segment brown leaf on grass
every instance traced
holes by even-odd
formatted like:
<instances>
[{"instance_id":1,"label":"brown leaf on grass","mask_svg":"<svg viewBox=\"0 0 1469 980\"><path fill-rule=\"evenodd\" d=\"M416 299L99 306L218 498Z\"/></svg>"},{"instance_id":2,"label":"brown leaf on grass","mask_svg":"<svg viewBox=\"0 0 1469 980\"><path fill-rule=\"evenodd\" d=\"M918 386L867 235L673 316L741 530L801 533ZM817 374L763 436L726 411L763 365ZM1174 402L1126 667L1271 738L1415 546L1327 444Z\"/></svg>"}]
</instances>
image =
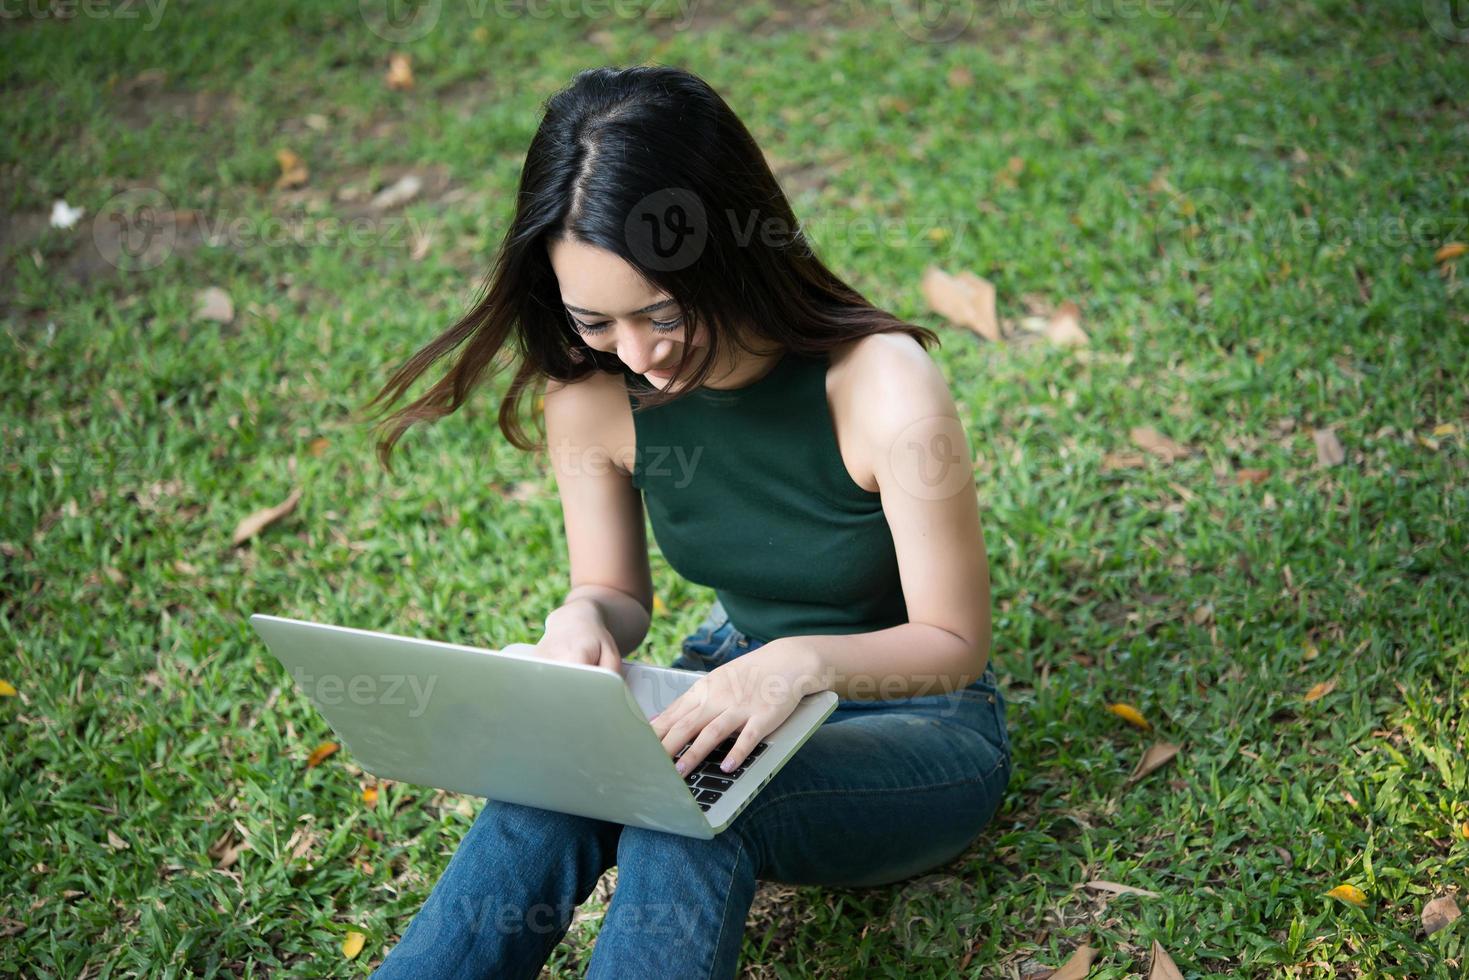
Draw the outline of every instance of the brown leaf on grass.
<instances>
[{"instance_id":1,"label":"brown leaf on grass","mask_svg":"<svg viewBox=\"0 0 1469 980\"><path fill-rule=\"evenodd\" d=\"M1451 261L1469 252L1469 246L1461 242L1447 242L1436 251L1434 258L1434 263L1442 263Z\"/></svg>"},{"instance_id":2,"label":"brown leaf on grass","mask_svg":"<svg viewBox=\"0 0 1469 980\"><path fill-rule=\"evenodd\" d=\"M930 266L925 271L921 284L925 300L931 309L952 322L966 327L988 340L997 343L1002 340L996 309L996 290L991 283L967 270L952 275L934 266Z\"/></svg>"},{"instance_id":3,"label":"brown leaf on grass","mask_svg":"<svg viewBox=\"0 0 1469 980\"><path fill-rule=\"evenodd\" d=\"M1067 301L1052 314L1046 329L1046 336L1051 342L1061 346L1083 346L1089 344L1089 336L1080 325L1080 310L1076 303Z\"/></svg>"},{"instance_id":4,"label":"brown leaf on grass","mask_svg":"<svg viewBox=\"0 0 1469 980\"><path fill-rule=\"evenodd\" d=\"M1249 483L1253 483L1257 484L1265 481L1270 475L1269 469L1241 469L1235 472L1235 482L1242 485Z\"/></svg>"},{"instance_id":5,"label":"brown leaf on grass","mask_svg":"<svg viewBox=\"0 0 1469 980\"><path fill-rule=\"evenodd\" d=\"M304 823L297 826L291 837L286 843L286 847L290 852L292 859L303 859L310 860L310 854L317 839L317 834L308 824Z\"/></svg>"},{"instance_id":6,"label":"brown leaf on grass","mask_svg":"<svg viewBox=\"0 0 1469 980\"><path fill-rule=\"evenodd\" d=\"M130 844L109 828L107 832L108 848L115 850L122 850L130 848Z\"/></svg>"},{"instance_id":7,"label":"brown leaf on grass","mask_svg":"<svg viewBox=\"0 0 1469 980\"><path fill-rule=\"evenodd\" d=\"M947 81L950 87L957 89L969 89L974 83L974 76L971 70L962 65L957 65L947 73Z\"/></svg>"},{"instance_id":8,"label":"brown leaf on grass","mask_svg":"<svg viewBox=\"0 0 1469 980\"><path fill-rule=\"evenodd\" d=\"M1089 973L1090 967L1096 955L1096 950L1089 945L1083 944L1074 951L1064 964L1050 975L1048 980L1083 980Z\"/></svg>"},{"instance_id":9,"label":"brown leaf on grass","mask_svg":"<svg viewBox=\"0 0 1469 980\"><path fill-rule=\"evenodd\" d=\"M1125 784L1135 783L1163 766L1173 759L1180 751L1179 746L1166 742L1157 742L1148 747L1126 780Z\"/></svg>"},{"instance_id":10,"label":"brown leaf on grass","mask_svg":"<svg viewBox=\"0 0 1469 980\"><path fill-rule=\"evenodd\" d=\"M1434 899L1425 904L1421 913L1421 919L1425 934L1431 934L1442 929L1461 916L1460 911L1453 896L1445 895Z\"/></svg>"},{"instance_id":11,"label":"brown leaf on grass","mask_svg":"<svg viewBox=\"0 0 1469 980\"><path fill-rule=\"evenodd\" d=\"M1161 946L1158 941L1154 939L1150 955L1151 965L1148 980L1184 980L1183 975L1171 957Z\"/></svg>"},{"instance_id":12,"label":"brown leaf on grass","mask_svg":"<svg viewBox=\"0 0 1469 980\"><path fill-rule=\"evenodd\" d=\"M232 539L234 545L237 546L254 537L266 528L294 510L301 496L301 488L295 488L285 501L275 506L256 511L240 521L234 531Z\"/></svg>"},{"instance_id":13,"label":"brown leaf on grass","mask_svg":"<svg viewBox=\"0 0 1469 980\"><path fill-rule=\"evenodd\" d=\"M407 53L395 52L389 56L389 67L385 75L385 79L388 87L393 90L404 91L412 89L415 83L411 62L411 58Z\"/></svg>"},{"instance_id":14,"label":"brown leaf on grass","mask_svg":"<svg viewBox=\"0 0 1469 980\"><path fill-rule=\"evenodd\" d=\"M298 187L304 185L309 177L309 171L303 160L293 151L287 148L277 150L276 157L281 172L275 184L276 189L286 189Z\"/></svg>"},{"instance_id":15,"label":"brown leaf on grass","mask_svg":"<svg viewBox=\"0 0 1469 980\"><path fill-rule=\"evenodd\" d=\"M1313 433L1319 465L1323 467L1333 467L1339 465L1345 461L1345 452L1336 434L1330 429L1314 429Z\"/></svg>"},{"instance_id":16,"label":"brown leaf on grass","mask_svg":"<svg viewBox=\"0 0 1469 980\"><path fill-rule=\"evenodd\" d=\"M1349 903L1360 908L1366 906L1366 896L1359 888L1350 884L1341 884L1328 891L1326 895Z\"/></svg>"},{"instance_id":17,"label":"brown leaf on grass","mask_svg":"<svg viewBox=\"0 0 1469 980\"><path fill-rule=\"evenodd\" d=\"M195 293L195 318L228 324L234 320L235 312L232 300L228 292L218 286L210 286Z\"/></svg>"},{"instance_id":18,"label":"brown leaf on grass","mask_svg":"<svg viewBox=\"0 0 1469 980\"><path fill-rule=\"evenodd\" d=\"M1019 156L1010 156L1003 168L996 173L994 182L997 187L1008 189L1013 189L1018 186L1018 180L1025 167L1025 160Z\"/></svg>"},{"instance_id":19,"label":"brown leaf on grass","mask_svg":"<svg viewBox=\"0 0 1469 980\"><path fill-rule=\"evenodd\" d=\"M16 688L9 681L0 680L0 697L16 697L18 693Z\"/></svg>"},{"instance_id":20,"label":"brown leaf on grass","mask_svg":"<svg viewBox=\"0 0 1469 980\"><path fill-rule=\"evenodd\" d=\"M306 762L307 768L312 768L318 765L326 758L339 750L339 744L335 742L329 741L320 744L311 753Z\"/></svg>"},{"instance_id":21,"label":"brown leaf on grass","mask_svg":"<svg viewBox=\"0 0 1469 980\"><path fill-rule=\"evenodd\" d=\"M233 828L227 828L219 838L210 847L207 852L210 857L216 860L215 867L220 870L227 870L236 863L241 852L250 849L249 842L237 837L234 832Z\"/></svg>"},{"instance_id":22,"label":"brown leaf on grass","mask_svg":"<svg viewBox=\"0 0 1469 980\"><path fill-rule=\"evenodd\" d=\"M1111 472L1119 469L1138 468L1144 465L1145 459L1142 453L1108 453L1104 455L1102 463L1102 472Z\"/></svg>"},{"instance_id":23,"label":"brown leaf on grass","mask_svg":"<svg viewBox=\"0 0 1469 980\"><path fill-rule=\"evenodd\" d=\"M1170 464L1177 459L1187 457L1192 454L1192 449L1176 442L1150 427L1140 426L1129 429L1129 437L1136 446Z\"/></svg>"},{"instance_id":24,"label":"brown leaf on grass","mask_svg":"<svg viewBox=\"0 0 1469 980\"><path fill-rule=\"evenodd\" d=\"M1116 894L1136 894L1151 897L1162 897L1157 893L1152 891L1105 880L1089 880L1082 886L1092 890L1108 892Z\"/></svg>"},{"instance_id":25,"label":"brown leaf on grass","mask_svg":"<svg viewBox=\"0 0 1469 980\"><path fill-rule=\"evenodd\" d=\"M317 437L308 444L307 453L313 457L319 457L324 454L330 445L330 441L325 437Z\"/></svg>"},{"instance_id":26,"label":"brown leaf on grass","mask_svg":"<svg viewBox=\"0 0 1469 980\"><path fill-rule=\"evenodd\" d=\"M1333 678L1327 681L1318 683L1312 686L1304 696L1304 701L1311 702L1317 700L1334 690L1337 685L1337 680Z\"/></svg>"},{"instance_id":27,"label":"brown leaf on grass","mask_svg":"<svg viewBox=\"0 0 1469 980\"><path fill-rule=\"evenodd\" d=\"M382 212L403 206L418 197L424 186L424 180L416 174L408 173L374 195L368 206L373 211Z\"/></svg>"}]
</instances>

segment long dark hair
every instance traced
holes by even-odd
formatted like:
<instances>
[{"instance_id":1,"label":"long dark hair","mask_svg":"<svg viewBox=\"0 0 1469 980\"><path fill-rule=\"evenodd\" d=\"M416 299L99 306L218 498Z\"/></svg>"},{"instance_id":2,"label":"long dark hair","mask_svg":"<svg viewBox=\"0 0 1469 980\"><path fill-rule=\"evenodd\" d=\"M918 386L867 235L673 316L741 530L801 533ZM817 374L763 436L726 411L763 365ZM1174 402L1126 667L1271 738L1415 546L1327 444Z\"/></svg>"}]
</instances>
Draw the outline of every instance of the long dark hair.
<instances>
[{"instance_id":1,"label":"long dark hair","mask_svg":"<svg viewBox=\"0 0 1469 980\"><path fill-rule=\"evenodd\" d=\"M708 378L724 341L760 355L782 349L816 356L863 335L891 331L909 332L924 348L940 343L937 334L880 310L831 272L814 254L757 143L725 101L699 76L667 65L587 68L544 103L544 114L523 163L514 216L474 306L451 327L413 354L364 407L391 406L433 362L463 346L444 376L421 397L384 419L377 457L390 473L393 447L411 425L449 415L482 383L512 336L519 364L499 409L499 427L509 442L522 450L538 449L520 425L520 400L550 379L572 382L594 371L624 374L641 404L658 405L682 395L650 386L615 357L592 349L575 330L562 303L546 245L564 237L612 252L677 301L685 316L685 362L676 370L692 389ZM688 343L700 322L708 327L708 355L689 373Z\"/></svg>"}]
</instances>

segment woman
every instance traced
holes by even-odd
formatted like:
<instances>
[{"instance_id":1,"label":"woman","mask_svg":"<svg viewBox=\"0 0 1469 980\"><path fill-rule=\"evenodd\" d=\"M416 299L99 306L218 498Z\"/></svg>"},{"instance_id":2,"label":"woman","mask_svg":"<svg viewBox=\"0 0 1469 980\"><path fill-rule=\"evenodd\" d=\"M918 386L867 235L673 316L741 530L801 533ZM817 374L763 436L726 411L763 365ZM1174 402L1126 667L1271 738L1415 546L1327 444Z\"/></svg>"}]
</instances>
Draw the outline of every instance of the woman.
<instances>
[{"instance_id":1,"label":"woman","mask_svg":"<svg viewBox=\"0 0 1469 980\"><path fill-rule=\"evenodd\" d=\"M726 768L736 766L814 690L835 690L839 707L732 824L709 841L489 800L378 977L535 977L602 874L616 864L618 881L589 965L589 977L733 977L757 880L848 887L888 885L958 858L995 814L1012 771L1003 699L990 664L989 578L967 446L945 379L925 350L937 337L875 308L816 259L753 138L720 96L695 75L668 66L585 70L550 100L524 162L515 215L479 301L457 324L414 355L373 399L395 401L433 361L464 345L444 377L393 417L378 452L390 471L392 446L411 424L454 412L512 339L519 364L498 416L503 433L519 449L537 448L519 428L517 403L545 378L544 423L565 517L572 590L546 620L538 655L615 670L648 633L652 595L643 504L665 558L685 578L714 588L717 601L672 665L706 674L650 723L680 767L694 767L727 739Z\"/></svg>"}]
</instances>

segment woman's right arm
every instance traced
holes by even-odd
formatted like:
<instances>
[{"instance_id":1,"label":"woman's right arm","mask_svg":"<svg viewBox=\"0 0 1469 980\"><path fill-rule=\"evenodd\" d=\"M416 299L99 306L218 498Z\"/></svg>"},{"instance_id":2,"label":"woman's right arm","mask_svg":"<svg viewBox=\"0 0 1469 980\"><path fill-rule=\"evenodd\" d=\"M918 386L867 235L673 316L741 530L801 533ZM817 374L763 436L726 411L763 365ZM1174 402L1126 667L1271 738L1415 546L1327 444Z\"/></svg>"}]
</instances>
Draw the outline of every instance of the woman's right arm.
<instances>
[{"instance_id":1,"label":"woman's right arm","mask_svg":"<svg viewBox=\"0 0 1469 980\"><path fill-rule=\"evenodd\" d=\"M546 617L546 633L537 645L547 655L615 668L619 659L635 649L646 636L651 621L652 587L641 495L628 477L613 464L614 455L608 448L611 422L628 413L626 390L620 377L594 374L572 384L549 381L543 402L547 443L563 509L572 587L562 604Z\"/></svg>"}]
</instances>

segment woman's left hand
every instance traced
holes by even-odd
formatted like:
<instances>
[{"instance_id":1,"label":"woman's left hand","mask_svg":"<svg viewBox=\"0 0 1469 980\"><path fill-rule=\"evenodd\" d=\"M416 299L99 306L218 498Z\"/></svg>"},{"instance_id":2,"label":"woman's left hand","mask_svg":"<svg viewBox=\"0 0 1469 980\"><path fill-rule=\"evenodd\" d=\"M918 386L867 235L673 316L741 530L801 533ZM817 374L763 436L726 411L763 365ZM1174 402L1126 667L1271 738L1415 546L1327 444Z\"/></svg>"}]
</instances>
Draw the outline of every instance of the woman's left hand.
<instances>
[{"instance_id":1,"label":"woman's left hand","mask_svg":"<svg viewBox=\"0 0 1469 980\"><path fill-rule=\"evenodd\" d=\"M804 697L822 689L815 654L795 638L777 638L714 669L702 677L649 721L671 757L683 746L693 742L677 763L681 774L687 774L732 733L741 733L720 767L729 772L743 763L754 746L781 725L794 711Z\"/></svg>"}]
</instances>

